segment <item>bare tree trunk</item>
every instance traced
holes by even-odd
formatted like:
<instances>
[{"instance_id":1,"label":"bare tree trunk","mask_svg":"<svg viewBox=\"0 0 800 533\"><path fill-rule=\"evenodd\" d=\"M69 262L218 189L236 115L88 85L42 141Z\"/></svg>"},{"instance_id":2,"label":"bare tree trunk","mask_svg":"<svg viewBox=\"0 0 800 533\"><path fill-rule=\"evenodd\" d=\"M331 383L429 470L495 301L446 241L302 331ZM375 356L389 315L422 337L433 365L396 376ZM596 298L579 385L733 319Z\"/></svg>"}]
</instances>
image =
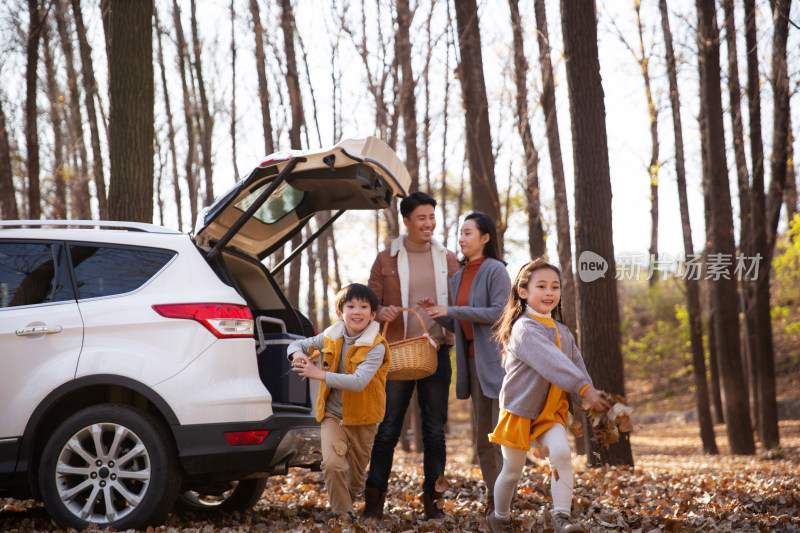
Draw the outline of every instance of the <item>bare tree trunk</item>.
<instances>
[{"instance_id":1,"label":"bare tree trunk","mask_svg":"<svg viewBox=\"0 0 800 533\"><path fill-rule=\"evenodd\" d=\"M798 194L794 160L794 140L791 117L791 111L789 115L787 150L787 169L786 184L784 194L784 203L788 223L790 223L798 212Z\"/></svg>"},{"instance_id":2,"label":"bare tree trunk","mask_svg":"<svg viewBox=\"0 0 800 533\"><path fill-rule=\"evenodd\" d=\"M25 121L24 125L27 153L28 195L28 218L33 219L40 219L41 213L39 142L37 120L37 83L38 79L37 70L39 55L39 44L44 23L44 9L39 0L28 0L29 24L26 51L27 60L26 69L26 90Z\"/></svg>"},{"instance_id":3,"label":"bare tree trunk","mask_svg":"<svg viewBox=\"0 0 800 533\"><path fill-rule=\"evenodd\" d=\"M541 102L545 116L545 123L554 187L559 262L562 270L562 313L566 325L578 336L577 325L575 281L573 275L569 211L556 109L553 69L551 62L549 35L544 0L534 0L534 5L537 28L537 37L542 80Z\"/></svg>"},{"instance_id":4,"label":"bare tree trunk","mask_svg":"<svg viewBox=\"0 0 800 533\"><path fill-rule=\"evenodd\" d=\"M427 44L426 48L427 54L425 65L423 71L423 83L425 99L425 104L423 120L423 155L425 163L424 169L425 177L425 192L430 195L433 195L433 189L431 181L430 154L431 129L430 106L430 65L432 56L434 52L434 47L432 37L432 24L433 12L436 0L431 0L426 21L426 36ZM445 66L445 72L450 67ZM449 55L449 49L446 53ZM449 76L448 72L445 76Z\"/></svg>"},{"instance_id":5,"label":"bare tree trunk","mask_svg":"<svg viewBox=\"0 0 800 533\"><path fill-rule=\"evenodd\" d=\"M181 12L177 0L173 0L173 19L175 27L178 69L180 73L183 97L184 117L187 137L185 170L190 207L190 225L197 221L198 211L197 201L198 197L197 177L195 168L196 154L196 142L194 122L194 104L191 97L189 82L186 75L187 65L187 47L181 20Z\"/></svg>"},{"instance_id":6,"label":"bare tree trunk","mask_svg":"<svg viewBox=\"0 0 800 533\"><path fill-rule=\"evenodd\" d=\"M605 259L609 272L615 272L614 249L612 239L611 190L604 103L597 44L596 12L593 3L562 0L561 7L575 164L576 232L576 252L593 251ZM608 392L624 395L624 379L616 279L611 275L590 282L582 280L578 285L579 297L578 317L582 350L586 359L586 365L597 387ZM619 464L634 465L628 433L620 433L620 440L607 449L587 442L587 448L593 451L586 456L591 465L597 460L605 464Z\"/></svg>"},{"instance_id":7,"label":"bare tree trunk","mask_svg":"<svg viewBox=\"0 0 800 533\"><path fill-rule=\"evenodd\" d=\"M163 54L162 39L162 29L159 20L157 7L154 7L154 12L155 30L157 38L158 52L158 59L164 96L164 100L167 119L169 150L172 158L173 180L173 188L175 204L177 215L178 230L183 232L182 203L182 197L179 178L174 125L168 86L167 85L166 72Z\"/></svg>"},{"instance_id":8,"label":"bare tree trunk","mask_svg":"<svg viewBox=\"0 0 800 533\"><path fill-rule=\"evenodd\" d=\"M235 9L235 0L231 0L230 8L231 22L231 81L232 85L231 94L231 122L230 126L232 158L232 164L234 172L234 182L238 181L240 175L237 163L237 144L236 125L237 121L236 102L236 81L237 77L236 70L236 62L237 50L235 36L236 32L235 27L235 20L236 16Z\"/></svg>"},{"instance_id":9,"label":"bare tree trunk","mask_svg":"<svg viewBox=\"0 0 800 533\"><path fill-rule=\"evenodd\" d=\"M13 180L13 173L11 163L11 155L6 118L2 106L2 100L0 97L0 219L5 220L20 219L17 205Z\"/></svg>"},{"instance_id":10,"label":"bare tree trunk","mask_svg":"<svg viewBox=\"0 0 800 533\"><path fill-rule=\"evenodd\" d=\"M321 280L322 294L322 303L321 307L322 313L321 325L323 330L331 325L330 314L331 311L329 294L330 284L329 249L329 240L331 236L331 229L329 228L317 239L317 256L319 264L319 271ZM330 215L330 211L324 211L316 214L315 217L317 227L321 226L326 222Z\"/></svg>"},{"instance_id":11,"label":"bare tree trunk","mask_svg":"<svg viewBox=\"0 0 800 533\"><path fill-rule=\"evenodd\" d=\"M447 160L449 104L450 88L450 51L454 44L454 40L452 32L452 21L449 0L447 0L446 7L447 12L446 45L446 54L444 72L444 97L442 117L442 124L443 128L442 139L441 166L440 174L441 186L441 200L443 243L444 247L447 248L449 239L449 229L447 201L448 196L447 183Z\"/></svg>"},{"instance_id":12,"label":"bare tree trunk","mask_svg":"<svg viewBox=\"0 0 800 533\"><path fill-rule=\"evenodd\" d=\"M726 42L728 61L728 85L733 138L733 143L738 184L740 220L740 235L739 244L740 252L746 257L752 257L754 253L751 222L752 215L750 197L749 174L746 161L743 125L741 110L741 90L739 80L734 7L733 0L723 0L725 19ZM743 346L743 362L746 373L745 382L748 392L751 419L756 421L758 410L757 379L758 378L755 313L755 286L752 280L738 279L744 297Z\"/></svg>"},{"instance_id":13,"label":"bare tree trunk","mask_svg":"<svg viewBox=\"0 0 800 533\"><path fill-rule=\"evenodd\" d=\"M772 54L773 126L770 188L766 204L766 247L762 256L766 261L756 280L756 334L758 341L758 384L759 406L758 428L764 450L771 450L780 447L777 411L775 369L770 308L770 267L777 235L777 229L787 172L789 125L789 96L790 92L787 63L788 20L791 7L791 0L779 0L772 5L774 28ZM764 197L757 194L759 218L763 212ZM756 242L756 253L761 253L760 242Z\"/></svg>"},{"instance_id":14,"label":"bare tree trunk","mask_svg":"<svg viewBox=\"0 0 800 533\"><path fill-rule=\"evenodd\" d=\"M265 154L271 154L275 152L270 112L269 97L269 93L266 74L266 58L263 41L263 27L261 21L258 0L250 0L250 10L254 25L256 65L259 91L258 94L261 105L262 120L262 124L265 143Z\"/></svg>"},{"instance_id":15,"label":"bare tree trunk","mask_svg":"<svg viewBox=\"0 0 800 533\"><path fill-rule=\"evenodd\" d=\"M499 198L495 178L491 131L488 113L488 103L483 71L481 43L476 0L457 0L455 6L459 40L460 60L457 69L462 88L463 105L465 114L466 144L472 194L472 208L490 216L498 227L500 249L502 254L503 244Z\"/></svg>"},{"instance_id":16,"label":"bare tree trunk","mask_svg":"<svg viewBox=\"0 0 800 533\"><path fill-rule=\"evenodd\" d=\"M397 31L395 45L402 78L400 85L400 100L399 104L403 120L405 150L406 154L406 167L411 177L410 192L419 190L419 159L416 138L417 131L415 85L411 62L411 45L409 32L412 16L409 9L409 0L396 0L397 16Z\"/></svg>"},{"instance_id":17,"label":"bare tree trunk","mask_svg":"<svg viewBox=\"0 0 800 533\"><path fill-rule=\"evenodd\" d=\"M55 0L55 19L63 51L67 76L69 103L69 118L65 112L64 121L69 120L70 142L78 152L79 166L74 169L72 180L73 185L72 190L71 212L75 218L87 220L92 218L90 193L88 185L89 178L87 165L88 161L87 150L85 142L78 84L73 45L67 19L68 7L65 0ZM67 207L65 202L65 216Z\"/></svg>"},{"instance_id":18,"label":"bare tree trunk","mask_svg":"<svg viewBox=\"0 0 800 533\"><path fill-rule=\"evenodd\" d=\"M528 106L527 83L528 64L525 56L522 23L519 11L519 0L509 0L513 38L516 87L517 91L516 98L517 126L524 148L526 174L525 189L528 211L528 229L529 251L532 258L544 256L545 252L545 237L542 225L540 205L538 168L539 164L539 155L533 141L529 119L530 115Z\"/></svg>"},{"instance_id":19,"label":"bare tree trunk","mask_svg":"<svg viewBox=\"0 0 800 533\"><path fill-rule=\"evenodd\" d=\"M718 454L711 413L702 334L702 315L699 294L699 281L691 276L686 276L687 303L696 401L700 434L704 452L711 454ZM659 5L666 51L666 55L673 123L677 183L681 217L684 251L687 259L694 255L694 250L688 204L686 181L685 162L677 71L667 7L667 0L659 0Z\"/></svg>"},{"instance_id":20,"label":"bare tree trunk","mask_svg":"<svg viewBox=\"0 0 800 533\"><path fill-rule=\"evenodd\" d=\"M709 171L706 184L710 203L711 227L711 245L708 249L710 262L714 254L720 258L735 258L732 212L725 154L723 116L720 89L720 78L719 33L716 25L714 0L696 0L699 21L698 38L701 78L701 101L704 109ZM720 278L711 281L711 300L713 306L721 377L725 400L724 404L727 434L731 452L735 454L751 454L755 452L751 423L741 364L738 307L738 299L735 279Z\"/></svg>"},{"instance_id":21,"label":"bare tree trunk","mask_svg":"<svg viewBox=\"0 0 800 533\"><path fill-rule=\"evenodd\" d=\"M108 52L110 112L109 121L109 146L111 177L109 192L109 216L114 219L152 223L153 218L154 92L154 79L152 33L154 4L150 2L132 2L112 2L109 15L109 48Z\"/></svg>"},{"instance_id":22,"label":"bare tree trunk","mask_svg":"<svg viewBox=\"0 0 800 533\"><path fill-rule=\"evenodd\" d=\"M204 205L211 205L214 198L212 172L212 139L214 123L209 110L209 104L206 92L202 68L201 49L197 26L196 11L196 0L191 0L191 25L194 63L200 99L200 115L199 126L200 143L203 155L202 162L205 180L205 194Z\"/></svg>"},{"instance_id":23,"label":"bare tree trunk","mask_svg":"<svg viewBox=\"0 0 800 533\"><path fill-rule=\"evenodd\" d=\"M52 217L56 219L62 220L67 218L67 202L66 183L64 177L64 130L62 122L62 112L64 108L62 97L62 92L58 86L55 69L53 51L50 46L51 38L49 24L45 23L42 28L43 51L46 77L46 93L49 104L49 117L53 132L53 138L54 142L53 149L54 154L52 176L55 187L54 195L52 200L47 200L46 204L51 204L53 209Z\"/></svg>"},{"instance_id":24,"label":"bare tree trunk","mask_svg":"<svg viewBox=\"0 0 800 533\"><path fill-rule=\"evenodd\" d=\"M318 254L314 252L315 243L311 243L306 249L308 282L307 301L307 315L314 329L319 331L319 326L317 306L316 285L317 264L319 259ZM314 233L310 223L306 226L306 238L308 239ZM318 238L317 243L322 240Z\"/></svg>"},{"instance_id":25,"label":"bare tree trunk","mask_svg":"<svg viewBox=\"0 0 800 533\"><path fill-rule=\"evenodd\" d=\"M94 96L97 90L97 84L95 79L90 47L87 38L87 33L83 21L80 0L71 0L78 39L80 52L83 78L84 99L89 127L92 150L92 174L95 184L96 194L98 202L98 213L100 219L108 219L108 203L99 130L98 121L94 100Z\"/></svg>"},{"instance_id":26,"label":"bare tree trunk","mask_svg":"<svg viewBox=\"0 0 800 533\"><path fill-rule=\"evenodd\" d=\"M281 0L281 26L284 38L284 48L287 62L286 66L287 70L286 77L290 102L292 120L289 133L291 149L302 149L301 136L301 130L305 123L303 110L302 97L300 90L294 43L295 23L290 0ZM302 262L299 255L290 262L290 269L287 296L292 305L297 306L299 302L299 296ZM292 250L298 248L302 242L302 237L299 233L291 239Z\"/></svg>"}]
</instances>

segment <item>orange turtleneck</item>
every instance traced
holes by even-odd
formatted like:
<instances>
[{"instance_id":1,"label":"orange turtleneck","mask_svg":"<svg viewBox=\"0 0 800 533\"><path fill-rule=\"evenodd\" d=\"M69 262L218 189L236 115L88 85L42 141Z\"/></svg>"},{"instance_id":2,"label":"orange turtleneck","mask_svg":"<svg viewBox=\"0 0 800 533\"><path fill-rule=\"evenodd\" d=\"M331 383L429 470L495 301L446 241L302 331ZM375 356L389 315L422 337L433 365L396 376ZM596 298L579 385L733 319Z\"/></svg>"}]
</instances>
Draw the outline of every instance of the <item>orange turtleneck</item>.
<instances>
[{"instance_id":1,"label":"orange turtleneck","mask_svg":"<svg viewBox=\"0 0 800 533\"><path fill-rule=\"evenodd\" d=\"M481 265L482 265L486 257L482 256L480 258L470 261L466 261L463 271L456 299L456 306L469 306L469 296L474 279ZM475 358L473 338L474 339L472 323L467 321L460 321L461 328L468 345L468 353L470 358Z\"/></svg>"}]
</instances>

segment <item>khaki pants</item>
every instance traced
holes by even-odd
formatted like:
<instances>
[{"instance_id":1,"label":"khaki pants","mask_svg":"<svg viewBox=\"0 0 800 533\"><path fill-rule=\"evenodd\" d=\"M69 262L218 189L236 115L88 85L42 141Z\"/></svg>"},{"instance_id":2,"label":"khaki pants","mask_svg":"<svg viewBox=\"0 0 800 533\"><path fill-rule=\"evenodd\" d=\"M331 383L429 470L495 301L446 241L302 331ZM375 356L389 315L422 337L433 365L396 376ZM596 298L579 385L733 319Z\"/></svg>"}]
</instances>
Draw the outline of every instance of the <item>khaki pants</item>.
<instances>
[{"instance_id":1,"label":"khaki pants","mask_svg":"<svg viewBox=\"0 0 800 533\"><path fill-rule=\"evenodd\" d=\"M321 465L330 506L333 513L340 514L349 512L353 506L353 502L364 486L365 474L370 457L374 437L377 430L378 424L354 425L340 425L341 419L327 412L321 423L321 437L323 461Z\"/></svg>"},{"instance_id":2,"label":"khaki pants","mask_svg":"<svg viewBox=\"0 0 800 533\"><path fill-rule=\"evenodd\" d=\"M499 445L489 442L488 435L493 432L497 424L499 416L499 400L490 398L484 395L478 377L474 358L468 358L469 374L470 396L473 408L473 420L475 428L475 447L484 482L487 488L487 494L492 496L496 479L502 469L503 459Z\"/></svg>"}]
</instances>

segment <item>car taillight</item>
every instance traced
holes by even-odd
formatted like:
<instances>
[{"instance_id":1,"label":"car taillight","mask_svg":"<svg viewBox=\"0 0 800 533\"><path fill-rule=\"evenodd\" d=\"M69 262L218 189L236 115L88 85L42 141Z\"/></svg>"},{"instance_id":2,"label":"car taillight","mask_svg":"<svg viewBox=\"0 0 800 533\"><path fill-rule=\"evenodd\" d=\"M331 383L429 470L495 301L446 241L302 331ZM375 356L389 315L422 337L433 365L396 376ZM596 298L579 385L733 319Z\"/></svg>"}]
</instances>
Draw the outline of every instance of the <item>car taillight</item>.
<instances>
[{"instance_id":1,"label":"car taillight","mask_svg":"<svg viewBox=\"0 0 800 533\"><path fill-rule=\"evenodd\" d=\"M189 304L172 304L152 305L153 309L161 315L168 318L189 319L198 321L218 338L248 338L253 337L253 318L251 312L247 306L231 304L209 303L193 303Z\"/></svg>"},{"instance_id":2,"label":"car taillight","mask_svg":"<svg viewBox=\"0 0 800 533\"><path fill-rule=\"evenodd\" d=\"M227 432L225 434L227 442L232 446L236 446L257 445L262 443L267 436L269 432L267 429L262 431Z\"/></svg>"}]
</instances>

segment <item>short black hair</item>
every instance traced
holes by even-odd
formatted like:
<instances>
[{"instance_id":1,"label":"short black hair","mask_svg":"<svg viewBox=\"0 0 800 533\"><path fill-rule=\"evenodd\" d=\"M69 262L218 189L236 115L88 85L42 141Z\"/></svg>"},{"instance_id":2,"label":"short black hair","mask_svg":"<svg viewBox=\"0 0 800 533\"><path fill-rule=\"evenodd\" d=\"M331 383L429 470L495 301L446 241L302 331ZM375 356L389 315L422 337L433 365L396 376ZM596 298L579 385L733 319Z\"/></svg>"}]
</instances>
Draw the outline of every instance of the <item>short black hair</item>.
<instances>
[{"instance_id":1,"label":"short black hair","mask_svg":"<svg viewBox=\"0 0 800 533\"><path fill-rule=\"evenodd\" d=\"M337 311L342 312L344 305L348 302L355 300L367 301L370 304L372 312L377 312L378 308L378 300L377 296L373 290L367 286L359 283L352 283L342 288L336 295L334 304Z\"/></svg>"},{"instance_id":2,"label":"short black hair","mask_svg":"<svg viewBox=\"0 0 800 533\"><path fill-rule=\"evenodd\" d=\"M436 200L431 196L420 191L415 191L403 199L400 204L400 210L402 218L408 218L415 209L421 205L430 205L435 208L437 204Z\"/></svg>"}]
</instances>

